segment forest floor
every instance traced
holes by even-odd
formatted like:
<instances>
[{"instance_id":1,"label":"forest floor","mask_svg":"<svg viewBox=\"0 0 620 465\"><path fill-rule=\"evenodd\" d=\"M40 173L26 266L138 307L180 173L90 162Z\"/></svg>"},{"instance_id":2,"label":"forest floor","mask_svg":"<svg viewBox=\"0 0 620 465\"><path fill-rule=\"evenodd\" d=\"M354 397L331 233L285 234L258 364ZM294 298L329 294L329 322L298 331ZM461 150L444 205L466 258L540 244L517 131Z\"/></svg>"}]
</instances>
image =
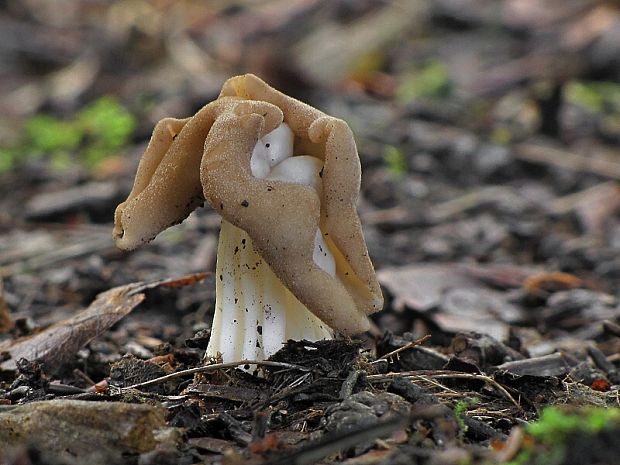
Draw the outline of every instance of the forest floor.
<instances>
[{"instance_id":1,"label":"forest floor","mask_svg":"<svg viewBox=\"0 0 620 465\"><path fill-rule=\"evenodd\" d=\"M2 2L0 21L0 464L198 463L251 464L614 464L620 454L620 193L620 8L616 3L590 0L331 1L327 0L183 2L145 0L53 2ZM155 123L164 116L186 117L216 97L225 78L245 72L257 73L273 86L349 123L356 136L363 168L359 212L368 246L386 301L384 310L372 316L372 330L357 338L318 342L289 341L255 377L231 366L205 365L204 356L213 312L219 215L206 206L141 249L128 253L115 248L112 237L113 211L131 189L136 167Z\"/></svg>"}]
</instances>

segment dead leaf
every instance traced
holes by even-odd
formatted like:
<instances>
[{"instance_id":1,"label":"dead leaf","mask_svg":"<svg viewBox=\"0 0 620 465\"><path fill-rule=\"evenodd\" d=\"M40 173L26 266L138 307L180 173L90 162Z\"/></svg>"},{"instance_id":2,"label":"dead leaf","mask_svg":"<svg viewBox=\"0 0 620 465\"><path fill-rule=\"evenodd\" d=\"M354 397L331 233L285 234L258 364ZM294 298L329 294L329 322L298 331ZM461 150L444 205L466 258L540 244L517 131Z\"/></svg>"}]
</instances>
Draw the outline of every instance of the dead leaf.
<instances>
[{"instance_id":1,"label":"dead leaf","mask_svg":"<svg viewBox=\"0 0 620 465\"><path fill-rule=\"evenodd\" d=\"M551 272L549 273L541 273L535 274L527 278L523 283L523 287L530 295L545 295L551 292L578 288L584 285L584 281L571 274L563 272Z\"/></svg>"},{"instance_id":2,"label":"dead leaf","mask_svg":"<svg viewBox=\"0 0 620 465\"><path fill-rule=\"evenodd\" d=\"M520 288L525 280L532 274L541 271L531 266L507 265L474 265L466 264L461 266L467 271L468 276L474 277L484 283L494 288L509 289L513 289Z\"/></svg>"},{"instance_id":3,"label":"dead leaf","mask_svg":"<svg viewBox=\"0 0 620 465\"><path fill-rule=\"evenodd\" d=\"M392 268L384 268L377 273L378 281L388 289L394 297L393 306L395 310L402 311L407 307L424 312L438 305L445 291L457 287L468 287L476 285L476 280L471 278L462 272L458 265L453 264L439 265L415 265Z\"/></svg>"},{"instance_id":4,"label":"dead leaf","mask_svg":"<svg viewBox=\"0 0 620 465\"><path fill-rule=\"evenodd\" d=\"M213 273L209 272L201 272L190 275L185 276L181 278L169 280L162 282L161 285L162 287L175 288L179 288L198 283L203 281Z\"/></svg>"},{"instance_id":5,"label":"dead leaf","mask_svg":"<svg viewBox=\"0 0 620 465\"><path fill-rule=\"evenodd\" d=\"M597 189L590 189L586 195L579 199L575 206L575 213L586 234L602 237L604 233L607 222L613 217L620 207L620 187L617 183L611 182L599 185Z\"/></svg>"},{"instance_id":6,"label":"dead leaf","mask_svg":"<svg viewBox=\"0 0 620 465\"><path fill-rule=\"evenodd\" d=\"M0 333L5 333L11 330L13 326L13 323L10 316L8 307L5 301L4 296L4 291L2 278L0 276Z\"/></svg>"},{"instance_id":7,"label":"dead leaf","mask_svg":"<svg viewBox=\"0 0 620 465\"><path fill-rule=\"evenodd\" d=\"M438 312L431 317L444 331L455 333L466 332L475 332L487 334L500 341L506 340L510 332L510 324L522 321L523 317L520 307L510 301L507 293L487 288L479 284L474 286L453 288L446 291L441 300Z\"/></svg>"},{"instance_id":8,"label":"dead leaf","mask_svg":"<svg viewBox=\"0 0 620 465\"><path fill-rule=\"evenodd\" d=\"M605 392L609 391L610 387L611 387L610 382L603 378L596 378L591 384L591 389L601 392Z\"/></svg>"},{"instance_id":9,"label":"dead leaf","mask_svg":"<svg viewBox=\"0 0 620 465\"><path fill-rule=\"evenodd\" d=\"M467 266L456 264L416 265L383 269L377 273L379 281L394 297L393 307L399 312L407 308L429 313L429 317L444 330L452 332L474 331L488 334L502 341L508 334L510 324L521 320L521 309L509 301L507 294L493 288L485 283L500 283L514 285L524 276L523 270L517 273L518 267L505 267L507 276L500 277L497 267ZM495 272L496 279L490 279L491 272ZM440 311L431 313L434 308Z\"/></svg>"},{"instance_id":10,"label":"dead leaf","mask_svg":"<svg viewBox=\"0 0 620 465\"><path fill-rule=\"evenodd\" d=\"M177 279L161 280L147 283L141 282L133 283L111 289L98 295L94 302L86 309L68 319L59 322L34 335L6 343L0 344L0 350L8 353L12 357L0 364L0 370L16 370L16 360L24 358L30 361L36 361L43 365L45 372L52 373L58 369L75 355L79 349L95 338L99 336L134 309L145 297L143 291L161 286L178 287L182 285L192 284L202 279L203 272Z\"/></svg>"}]
</instances>

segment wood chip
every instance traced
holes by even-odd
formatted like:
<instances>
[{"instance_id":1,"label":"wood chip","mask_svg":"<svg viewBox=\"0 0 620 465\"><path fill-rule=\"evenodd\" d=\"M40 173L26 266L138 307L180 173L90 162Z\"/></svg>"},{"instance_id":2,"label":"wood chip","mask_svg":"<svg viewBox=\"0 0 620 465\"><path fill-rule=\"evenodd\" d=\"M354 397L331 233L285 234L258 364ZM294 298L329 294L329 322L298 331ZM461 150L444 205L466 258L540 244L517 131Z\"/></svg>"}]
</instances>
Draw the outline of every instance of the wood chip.
<instances>
[{"instance_id":1,"label":"wood chip","mask_svg":"<svg viewBox=\"0 0 620 465\"><path fill-rule=\"evenodd\" d=\"M117 402L93 402L73 400L55 400L38 402L15 406L0 406L0 444L13 446L28 445L34 440L38 449L45 452L45 459L57 463L73 463L77 456L80 462L95 465L113 463L124 463L125 455L143 453L154 449L159 444L154 432L165 426L164 411L161 407L144 404L133 404Z\"/></svg>"},{"instance_id":2,"label":"wood chip","mask_svg":"<svg viewBox=\"0 0 620 465\"><path fill-rule=\"evenodd\" d=\"M497 369L509 372L518 375L527 375L544 377L547 376L559 376L564 375L570 371L571 367L568 360L560 353L548 355L522 360L507 362L497 366Z\"/></svg>"}]
</instances>

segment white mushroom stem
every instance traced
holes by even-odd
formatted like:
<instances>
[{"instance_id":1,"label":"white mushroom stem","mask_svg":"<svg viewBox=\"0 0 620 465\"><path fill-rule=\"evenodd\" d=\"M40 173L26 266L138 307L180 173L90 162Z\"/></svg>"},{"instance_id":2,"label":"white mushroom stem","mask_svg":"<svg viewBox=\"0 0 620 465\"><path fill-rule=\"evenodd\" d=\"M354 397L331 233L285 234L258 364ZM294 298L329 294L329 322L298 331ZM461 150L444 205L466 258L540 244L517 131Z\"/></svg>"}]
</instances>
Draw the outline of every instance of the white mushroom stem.
<instances>
[{"instance_id":1,"label":"white mushroom stem","mask_svg":"<svg viewBox=\"0 0 620 465\"><path fill-rule=\"evenodd\" d=\"M264 360L282 348L282 344L289 339L313 341L332 338L332 331L313 314L287 289L255 250L252 241L244 231L224 220L221 227L216 270L216 305L210 341L207 350L207 356L215 356L220 352L224 362L247 359L252 360Z\"/></svg>"},{"instance_id":2,"label":"white mushroom stem","mask_svg":"<svg viewBox=\"0 0 620 465\"><path fill-rule=\"evenodd\" d=\"M216 266L216 305L207 355L214 357L220 353L224 362L243 360L263 360L277 352L288 339L317 341L334 337L332 330L304 306L282 283L269 266L256 251L250 238L244 231L223 219L221 227ZM320 194L323 186L319 174L323 164L318 158L307 156L293 156L293 132L284 123L257 143L251 159L252 174L258 178L278 180L311 186ZM336 270L335 260L321 232L317 228L313 258L316 264L330 275L335 276Z\"/></svg>"}]
</instances>

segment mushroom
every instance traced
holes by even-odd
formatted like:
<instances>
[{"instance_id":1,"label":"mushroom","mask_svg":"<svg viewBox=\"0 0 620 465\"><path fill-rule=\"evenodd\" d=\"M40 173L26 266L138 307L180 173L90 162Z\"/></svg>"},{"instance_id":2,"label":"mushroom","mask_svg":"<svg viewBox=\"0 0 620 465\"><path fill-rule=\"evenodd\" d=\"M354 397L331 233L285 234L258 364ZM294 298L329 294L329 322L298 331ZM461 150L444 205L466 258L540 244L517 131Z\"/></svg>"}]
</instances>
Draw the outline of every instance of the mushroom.
<instances>
[{"instance_id":1,"label":"mushroom","mask_svg":"<svg viewBox=\"0 0 620 465\"><path fill-rule=\"evenodd\" d=\"M359 191L361 168L352 132L346 123L275 90L255 76L247 74L229 79L223 86L220 96L186 120L167 118L158 123L139 165L132 191L115 212L114 236L118 247L130 250L150 240L167 227L180 222L205 201L222 216L216 268L216 306L207 355L220 355L224 361L268 359L287 339L332 339L334 332L353 335L369 329L367 315L382 309L383 299L367 249L355 205Z\"/></svg>"}]
</instances>

